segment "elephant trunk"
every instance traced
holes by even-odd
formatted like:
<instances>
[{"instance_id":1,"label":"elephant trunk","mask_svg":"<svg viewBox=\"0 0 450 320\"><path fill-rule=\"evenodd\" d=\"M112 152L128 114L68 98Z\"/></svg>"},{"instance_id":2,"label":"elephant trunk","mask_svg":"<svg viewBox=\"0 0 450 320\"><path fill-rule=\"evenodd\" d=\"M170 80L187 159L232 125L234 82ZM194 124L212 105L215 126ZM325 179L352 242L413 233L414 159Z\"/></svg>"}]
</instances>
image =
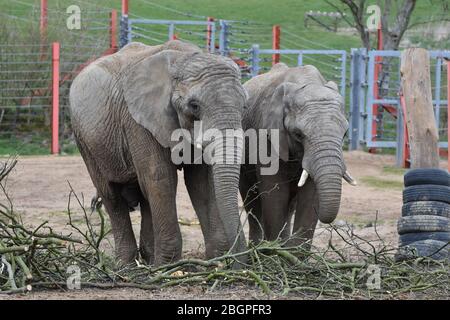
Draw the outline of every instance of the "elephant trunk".
<instances>
[{"instance_id":1,"label":"elephant trunk","mask_svg":"<svg viewBox=\"0 0 450 320\"><path fill-rule=\"evenodd\" d=\"M323 151L319 151L311 162L313 164L310 173L313 177L318 195L319 203L318 215L319 219L322 223L330 223L334 221L338 213L340 205L342 189L342 180L344 163L342 153L340 150L335 150L331 149L324 149Z\"/></svg>"},{"instance_id":2,"label":"elephant trunk","mask_svg":"<svg viewBox=\"0 0 450 320\"><path fill-rule=\"evenodd\" d=\"M221 130L223 134L223 138L211 142L215 161L212 166L213 180L216 199L220 217L228 243L232 253L243 252L246 248L245 237L241 225L238 204L238 194L240 170L240 166L242 154L242 136L236 135L230 136L225 134L225 130ZM245 255L237 258L240 262L245 262L246 259Z\"/></svg>"}]
</instances>

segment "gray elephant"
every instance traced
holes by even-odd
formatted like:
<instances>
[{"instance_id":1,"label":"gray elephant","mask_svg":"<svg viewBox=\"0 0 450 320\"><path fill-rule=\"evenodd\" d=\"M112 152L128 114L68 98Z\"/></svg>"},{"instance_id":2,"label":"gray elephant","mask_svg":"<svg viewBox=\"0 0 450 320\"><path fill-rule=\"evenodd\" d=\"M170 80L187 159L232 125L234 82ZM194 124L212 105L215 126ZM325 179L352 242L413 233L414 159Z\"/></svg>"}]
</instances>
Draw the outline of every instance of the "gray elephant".
<instances>
[{"instance_id":1,"label":"gray elephant","mask_svg":"<svg viewBox=\"0 0 450 320\"><path fill-rule=\"evenodd\" d=\"M249 217L250 241L258 242L262 239L274 240L280 237L285 238L290 234L290 221L294 211L295 217L291 244L297 244L312 238L318 219L322 222L329 223L335 219L340 206L342 177L354 185L354 181L346 171L342 150L343 139L349 125L345 117L343 99L339 93L336 84L332 82L326 82L318 70L312 66L290 68L282 63L274 65L270 72L247 81L244 86L249 93L248 108L244 114L243 129L279 129L279 169L275 175L262 175L261 170L264 166L260 163L248 164L250 147L246 145L246 164L242 166L240 186L241 195L244 200L246 211L251 213Z\"/></svg>"},{"instance_id":2,"label":"gray elephant","mask_svg":"<svg viewBox=\"0 0 450 320\"><path fill-rule=\"evenodd\" d=\"M240 82L239 70L230 59L201 52L198 47L178 41L170 41L160 46L148 46L138 43L131 43L115 54L101 58L84 69L75 79L70 90L71 121L77 144L93 182L110 218L114 238L116 255L122 264L133 262L137 256L138 250L129 215L130 210L139 203L141 211L141 225L139 253L149 263L158 265L179 259L182 251L182 243L176 209L177 169L183 168L186 185L204 233L207 255L214 256L232 248L234 253L244 250L246 245L239 218L238 205L238 190L240 163L218 163L213 165L175 164L172 160L172 150L176 142L172 141L172 133L180 128L193 134L194 121L202 121L204 131L213 128L223 131L227 129L241 129L242 113L246 98L245 91ZM222 150L224 141L196 143L197 148L211 147L215 150ZM240 158L243 149L235 149L235 157Z\"/></svg>"}]
</instances>

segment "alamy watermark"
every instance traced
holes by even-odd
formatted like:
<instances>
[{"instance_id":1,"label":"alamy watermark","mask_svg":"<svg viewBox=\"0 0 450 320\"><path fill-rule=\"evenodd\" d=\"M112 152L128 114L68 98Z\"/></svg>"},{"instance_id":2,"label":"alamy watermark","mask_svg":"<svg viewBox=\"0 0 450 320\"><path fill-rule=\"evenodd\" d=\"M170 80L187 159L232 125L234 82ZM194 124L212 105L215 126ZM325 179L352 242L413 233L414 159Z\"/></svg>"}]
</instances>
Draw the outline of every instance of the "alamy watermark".
<instances>
[{"instance_id":1,"label":"alamy watermark","mask_svg":"<svg viewBox=\"0 0 450 320\"><path fill-rule=\"evenodd\" d=\"M377 5L371 5L367 7L366 13L370 14L370 15L367 19L366 25L368 30L372 32L372 31L376 31L379 28L381 19L381 10L379 6Z\"/></svg>"},{"instance_id":2,"label":"alamy watermark","mask_svg":"<svg viewBox=\"0 0 450 320\"><path fill-rule=\"evenodd\" d=\"M374 264L370 264L367 268L366 273L369 274L369 275L366 281L366 287L370 290L380 290L381 288L381 270L380 266Z\"/></svg>"},{"instance_id":3,"label":"alamy watermark","mask_svg":"<svg viewBox=\"0 0 450 320\"><path fill-rule=\"evenodd\" d=\"M81 28L81 10L79 6L77 5L69 5L71 6L67 7L66 12L70 16L66 19L66 23L67 29L72 30L80 30Z\"/></svg>"},{"instance_id":4,"label":"alamy watermark","mask_svg":"<svg viewBox=\"0 0 450 320\"><path fill-rule=\"evenodd\" d=\"M242 129L233 129L219 130L214 128L210 129L202 130L203 125L202 121L194 121L193 137L189 130L185 129L178 129L174 130L171 136L171 141L177 144L171 150L171 159L173 163L177 165L186 164L200 164L204 163L209 165L220 164L261 164L261 175L273 175L277 173L279 168L279 129L249 129L244 132ZM245 150L247 144L249 150ZM247 139L248 143L244 143Z\"/></svg>"},{"instance_id":5,"label":"alamy watermark","mask_svg":"<svg viewBox=\"0 0 450 320\"><path fill-rule=\"evenodd\" d=\"M81 270L79 266L74 264L75 265L71 265L67 268L66 273L70 275L69 276L66 281L67 289L72 290L80 290L81 288Z\"/></svg>"}]
</instances>

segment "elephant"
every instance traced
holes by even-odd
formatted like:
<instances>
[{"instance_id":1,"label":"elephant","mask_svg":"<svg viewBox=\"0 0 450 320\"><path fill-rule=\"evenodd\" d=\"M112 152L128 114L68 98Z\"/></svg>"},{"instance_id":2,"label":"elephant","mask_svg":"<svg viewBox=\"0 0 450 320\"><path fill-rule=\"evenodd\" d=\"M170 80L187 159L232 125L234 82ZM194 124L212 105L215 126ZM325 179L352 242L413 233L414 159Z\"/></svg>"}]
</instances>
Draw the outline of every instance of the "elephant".
<instances>
[{"instance_id":1,"label":"elephant","mask_svg":"<svg viewBox=\"0 0 450 320\"><path fill-rule=\"evenodd\" d=\"M355 185L355 182L346 169L342 149L344 137L348 129L348 123L345 116L343 99L334 82L326 82L318 69L310 65L295 67L289 67L283 63L278 63L266 74L256 76L243 85L249 94L248 107L243 114L243 129L278 129L278 171L274 174L262 174L263 165L259 160L254 163L249 163L249 144L245 144L246 160L241 170L240 191L247 212L249 216L250 241L257 243L264 239L272 241L280 238L287 239L291 234L290 220L295 211L295 216L292 234L287 243L297 245L312 239L317 222L330 223L336 218L340 206L342 178ZM275 146L272 136L268 136L269 140L268 144ZM258 141L258 148L261 148L261 141ZM275 147L272 152L277 152Z\"/></svg>"},{"instance_id":2,"label":"elephant","mask_svg":"<svg viewBox=\"0 0 450 320\"><path fill-rule=\"evenodd\" d=\"M193 134L196 121L203 123L202 131L214 128L220 132L230 129L241 130L243 109L246 102L246 93L241 83L239 69L231 59L202 52L197 46L175 40L156 46L149 46L136 42L128 44L116 53L96 60L80 72L71 85L69 100L72 126L77 145L97 192L109 216L115 245L115 254L120 264L132 263L140 255L149 264L160 265L181 259L182 241L176 209L177 170L184 170L185 183L203 231L207 256L216 256L228 250L237 253L245 250L246 242L241 225L238 206L240 160L235 163L193 164L187 161L180 164L173 161L172 154L177 142L173 141L173 133L179 130ZM133 232L129 212L138 205L141 211L141 225L139 249ZM189 145L202 151L209 147L218 152L222 150L225 142L221 140L195 142L191 139ZM231 156L240 159L243 147L236 149Z\"/></svg>"}]
</instances>

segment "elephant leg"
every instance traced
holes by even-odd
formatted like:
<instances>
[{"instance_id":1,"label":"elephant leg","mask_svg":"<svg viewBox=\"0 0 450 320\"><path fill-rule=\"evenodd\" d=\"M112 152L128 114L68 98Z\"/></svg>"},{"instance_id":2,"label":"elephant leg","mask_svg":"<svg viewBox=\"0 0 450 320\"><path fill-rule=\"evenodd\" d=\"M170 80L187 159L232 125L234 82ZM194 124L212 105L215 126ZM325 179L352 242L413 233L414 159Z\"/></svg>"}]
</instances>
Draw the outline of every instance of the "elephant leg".
<instances>
[{"instance_id":1,"label":"elephant leg","mask_svg":"<svg viewBox=\"0 0 450 320\"><path fill-rule=\"evenodd\" d=\"M170 161L170 153L166 154L162 151L156 155L152 156L145 161L141 157L141 162L147 165L137 165L137 171L139 183L143 192L144 196L148 201L151 214L151 223L153 227L154 245L154 261L155 265L160 265L181 259L182 243L182 239L177 217L176 204L177 173L176 168ZM150 225L150 221L144 220L148 217L143 217L146 231L148 232L144 238L151 242Z\"/></svg>"},{"instance_id":2,"label":"elephant leg","mask_svg":"<svg viewBox=\"0 0 450 320\"><path fill-rule=\"evenodd\" d=\"M120 264L129 264L134 262L137 256L137 246L135 237L133 231L127 201L120 195L120 186L109 182L102 176L100 169L86 147L82 143L77 142L78 146L94 185L97 190L97 196L100 196L110 219L115 246L115 253Z\"/></svg>"},{"instance_id":3,"label":"elephant leg","mask_svg":"<svg viewBox=\"0 0 450 320\"><path fill-rule=\"evenodd\" d=\"M314 182L312 179L308 179L304 186L299 189L297 195L297 203L294 222L293 235L290 241L290 245L299 245L305 242L312 240L318 220L319 201Z\"/></svg>"},{"instance_id":4,"label":"elephant leg","mask_svg":"<svg viewBox=\"0 0 450 320\"><path fill-rule=\"evenodd\" d=\"M259 195L257 179L255 166L243 165L241 170L240 187L240 192L242 199L246 211L249 215L248 219L249 223L249 240L256 244L261 242L264 238L264 234L262 216L261 201Z\"/></svg>"},{"instance_id":5,"label":"elephant leg","mask_svg":"<svg viewBox=\"0 0 450 320\"><path fill-rule=\"evenodd\" d=\"M218 256L228 250L229 248L228 242L225 234L222 222L220 218L215 196L211 170L207 165L188 165L184 167L184 173L185 183L195 211L199 219L204 238L206 253L206 258L212 258Z\"/></svg>"},{"instance_id":6,"label":"elephant leg","mask_svg":"<svg viewBox=\"0 0 450 320\"><path fill-rule=\"evenodd\" d=\"M152 219L152 215L149 203L146 199L140 202L141 214L141 221L140 242L139 247L140 253L142 257L147 264L153 264L155 259L154 252L154 236Z\"/></svg>"},{"instance_id":7,"label":"elephant leg","mask_svg":"<svg viewBox=\"0 0 450 320\"><path fill-rule=\"evenodd\" d=\"M146 185L147 195L150 206L154 234L155 260L155 265L160 265L181 259L182 243L182 239L177 217L176 206L177 173L175 167L161 161L162 162L154 162L150 171L150 175L146 175L144 184Z\"/></svg>"},{"instance_id":8,"label":"elephant leg","mask_svg":"<svg viewBox=\"0 0 450 320\"><path fill-rule=\"evenodd\" d=\"M272 241L284 236L285 233L288 232L289 200L290 193L289 190L289 178L287 172L280 167L279 172L275 175L260 175L258 168L257 173L260 183L259 188L261 196L261 200L263 220L263 226L266 239Z\"/></svg>"},{"instance_id":9,"label":"elephant leg","mask_svg":"<svg viewBox=\"0 0 450 320\"><path fill-rule=\"evenodd\" d=\"M135 237L133 232L128 205L126 201L118 193L112 192L105 193L102 189L100 193L104 205L109 216L114 239L116 256L121 264L129 264L134 262L137 257L137 246Z\"/></svg>"}]
</instances>

